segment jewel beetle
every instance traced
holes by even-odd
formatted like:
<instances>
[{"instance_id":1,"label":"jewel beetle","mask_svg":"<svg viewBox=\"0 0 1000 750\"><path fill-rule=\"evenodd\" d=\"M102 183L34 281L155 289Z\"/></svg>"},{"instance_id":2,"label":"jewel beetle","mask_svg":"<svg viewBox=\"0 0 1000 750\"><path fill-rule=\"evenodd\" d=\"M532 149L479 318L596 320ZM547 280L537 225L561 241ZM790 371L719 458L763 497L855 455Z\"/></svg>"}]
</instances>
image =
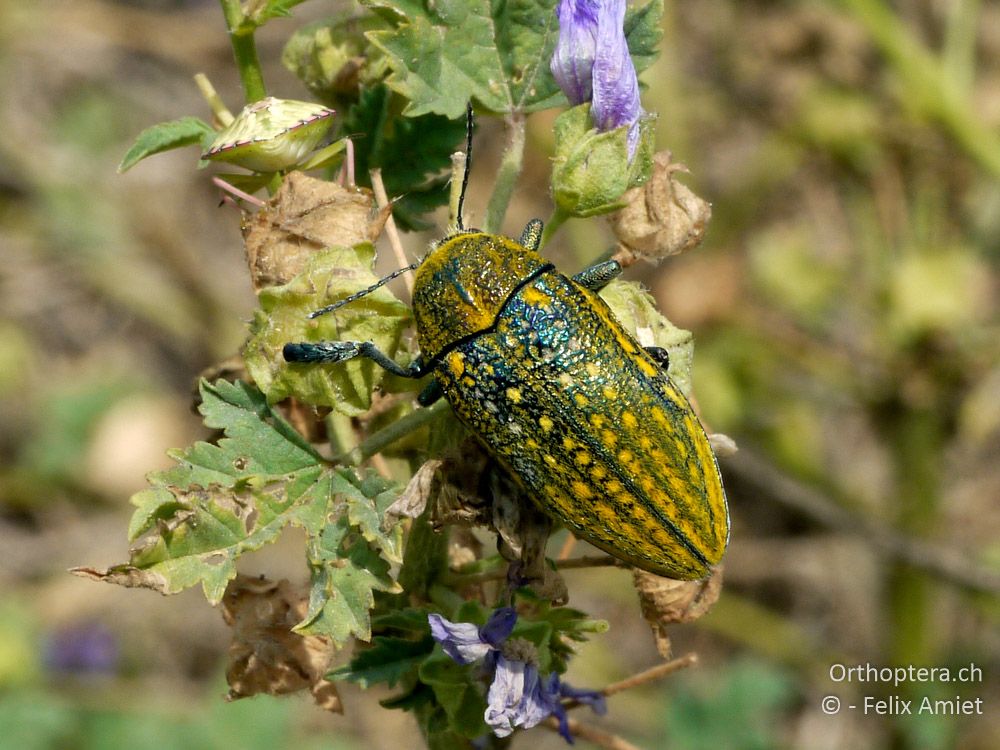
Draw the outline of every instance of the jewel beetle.
<instances>
[{"instance_id":1,"label":"jewel beetle","mask_svg":"<svg viewBox=\"0 0 1000 750\"><path fill-rule=\"evenodd\" d=\"M666 374L667 352L655 347L644 348L626 331L597 292L622 272L616 261L601 262L569 278L539 255L542 222L530 221L518 241L462 227L460 199L456 232L434 244L425 259L395 274L416 269L412 303L420 355L404 368L368 342L345 341L288 343L282 351L286 362L327 364L364 356L394 374L411 378L433 377L418 399L425 407L443 395L459 418L537 504L581 538L635 567L675 579L704 579L722 558L729 538L729 515L718 466L705 432L686 398ZM314 313L310 317L334 310L383 284L391 278Z\"/></svg>"}]
</instances>

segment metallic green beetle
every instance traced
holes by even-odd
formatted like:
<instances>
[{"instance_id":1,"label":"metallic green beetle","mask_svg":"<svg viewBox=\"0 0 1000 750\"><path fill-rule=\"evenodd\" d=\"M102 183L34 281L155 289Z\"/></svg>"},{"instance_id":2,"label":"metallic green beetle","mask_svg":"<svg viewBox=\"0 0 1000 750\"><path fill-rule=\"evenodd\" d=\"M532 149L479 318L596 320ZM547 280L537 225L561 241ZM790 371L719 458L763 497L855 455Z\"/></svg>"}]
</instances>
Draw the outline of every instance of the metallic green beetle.
<instances>
[{"instance_id":1,"label":"metallic green beetle","mask_svg":"<svg viewBox=\"0 0 1000 750\"><path fill-rule=\"evenodd\" d=\"M443 394L461 420L539 506L589 543L638 568L676 579L699 579L708 575L723 556L729 537L729 518L718 466L704 431L687 400L666 375L666 351L643 347L622 327L597 292L622 271L617 261L602 262L570 278L560 273L537 252L542 224L530 222L518 242L501 236L462 229L436 244L417 268L412 303L421 354L410 367L402 367L368 342L289 343L282 352L288 362L339 362L362 355L400 376L419 378L432 373L434 379L419 399L424 406ZM313 313L319 315L370 290Z\"/></svg>"}]
</instances>

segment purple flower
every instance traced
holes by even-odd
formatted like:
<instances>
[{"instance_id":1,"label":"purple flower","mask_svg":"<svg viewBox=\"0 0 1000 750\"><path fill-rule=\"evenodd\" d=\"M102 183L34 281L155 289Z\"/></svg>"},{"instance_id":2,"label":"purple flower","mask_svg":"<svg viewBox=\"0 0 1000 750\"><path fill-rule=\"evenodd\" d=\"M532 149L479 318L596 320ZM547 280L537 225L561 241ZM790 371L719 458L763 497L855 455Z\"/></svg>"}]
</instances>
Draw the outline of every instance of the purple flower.
<instances>
[{"instance_id":1,"label":"purple flower","mask_svg":"<svg viewBox=\"0 0 1000 750\"><path fill-rule=\"evenodd\" d=\"M434 613L427 615L433 638L441 644L444 651L455 661L460 664L468 664L484 658L491 651L495 651L510 634L516 624L517 614L513 608L500 608L493 613L485 625L481 628L471 623L454 623Z\"/></svg>"},{"instance_id":2,"label":"purple flower","mask_svg":"<svg viewBox=\"0 0 1000 750\"><path fill-rule=\"evenodd\" d=\"M560 0L557 12L560 27L558 40L550 65L553 75L570 102L575 105L588 101L592 103L591 115L596 128L604 132L628 125L628 152L630 160L634 155L640 138L639 120L645 113L641 106L637 74L629 52L624 30L626 0Z\"/></svg>"},{"instance_id":3,"label":"purple flower","mask_svg":"<svg viewBox=\"0 0 1000 750\"><path fill-rule=\"evenodd\" d=\"M532 728L551 715L557 716L561 735L572 744L563 698L571 698L589 705L600 715L606 711L603 695L594 691L578 690L561 683L558 674L554 672L544 679L540 676L532 644L518 639L508 640L518 617L512 607L495 610L483 628L471 623L454 623L436 614L428 615L432 635L450 657L461 665L482 659L488 672L492 670L492 679L488 692L484 719L497 737L508 737L515 728Z\"/></svg>"},{"instance_id":4,"label":"purple flower","mask_svg":"<svg viewBox=\"0 0 1000 750\"><path fill-rule=\"evenodd\" d=\"M44 658L46 664L53 672L83 674L108 674L114 672L117 666L119 655L118 643L114 634L100 623L80 623L58 630L50 634L46 640Z\"/></svg>"},{"instance_id":5,"label":"purple flower","mask_svg":"<svg viewBox=\"0 0 1000 750\"><path fill-rule=\"evenodd\" d=\"M559 35L549 67L559 86L574 106L591 100L593 89L593 67L597 52L598 26L598 7L604 4L601 0L562 0L557 9L559 25Z\"/></svg>"}]
</instances>

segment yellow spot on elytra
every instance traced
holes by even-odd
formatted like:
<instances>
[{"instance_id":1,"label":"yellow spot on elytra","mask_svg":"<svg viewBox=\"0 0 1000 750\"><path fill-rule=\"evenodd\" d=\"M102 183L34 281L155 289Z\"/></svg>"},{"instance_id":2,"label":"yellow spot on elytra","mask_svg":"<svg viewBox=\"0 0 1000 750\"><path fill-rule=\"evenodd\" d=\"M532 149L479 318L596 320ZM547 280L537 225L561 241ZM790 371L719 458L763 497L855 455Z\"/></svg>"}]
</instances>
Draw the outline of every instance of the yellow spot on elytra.
<instances>
[{"instance_id":1,"label":"yellow spot on elytra","mask_svg":"<svg viewBox=\"0 0 1000 750\"><path fill-rule=\"evenodd\" d=\"M462 384L468 387L471 387L475 385L475 379L469 376L466 376L461 379Z\"/></svg>"},{"instance_id":2,"label":"yellow spot on elytra","mask_svg":"<svg viewBox=\"0 0 1000 750\"><path fill-rule=\"evenodd\" d=\"M647 435L642 435L639 439L640 446L643 450L648 451L652 446L652 441Z\"/></svg>"},{"instance_id":3,"label":"yellow spot on elytra","mask_svg":"<svg viewBox=\"0 0 1000 750\"><path fill-rule=\"evenodd\" d=\"M634 459L634 455L629 449L625 449L620 451L618 455L619 460L624 464L628 464Z\"/></svg>"},{"instance_id":4,"label":"yellow spot on elytra","mask_svg":"<svg viewBox=\"0 0 1000 750\"><path fill-rule=\"evenodd\" d=\"M558 462L556 458L550 454L545 453L547 454L543 454L543 459L548 465L553 467L558 465Z\"/></svg>"},{"instance_id":5,"label":"yellow spot on elytra","mask_svg":"<svg viewBox=\"0 0 1000 750\"><path fill-rule=\"evenodd\" d=\"M571 375L564 372L559 375L559 383L565 387L570 387L573 383L573 379Z\"/></svg>"},{"instance_id":6,"label":"yellow spot on elytra","mask_svg":"<svg viewBox=\"0 0 1000 750\"><path fill-rule=\"evenodd\" d=\"M585 367L588 374L592 377L597 377L600 373L600 368L596 364L592 362L588 362Z\"/></svg>"},{"instance_id":7,"label":"yellow spot on elytra","mask_svg":"<svg viewBox=\"0 0 1000 750\"><path fill-rule=\"evenodd\" d=\"M520 389L513 387L506 389L506 395L512 402L516 403L520 403L522 399L522 394Z\"/></svg>"},{"instance_id":8,"label":"yellow spot on elytra","mask_svg":"<svg viewBox=\"0 0 1000 750\"><path fill-rule=\"evenodd\" d=\"M665 413L662 408L658 406L653 406L652 412L654 419L661 424L667 425L669 422Z\"/></svg>"},{"instance_id":9,"label":"yellow spot on elytra","mask_svg":"<svg viewBox=\"0 0 1000 750\"><path fill-rule=\"evenodd\" d=\"M637 426L638 422L636 416L632 412L628 411L624 411L621 416L622 422L624 426L628 429L633 429Z\"/></svg>"},{"instance_id":10,"label":"yellow spot on elytra","mask_svg":"<svg viewBox=\"0 0 1000 750\"><path fill-rule=\"evenodd\" d=\"M591 463L592 459L591 455L586 452L582 451L576 454L575 459L577 465L581 466L585 466Z\"/></svg>"},{"instance_id":11,"label":"yellow spot on elytra","mask_svg":"<svg viewBox=\"0 0 1000 750\"><path fill-rule=\"evenodd\" d=\"M568 450L573 450L577 445L576 441L570 437L567 436L563 438L563 446Z\"/></svg>"},{"instance_id":12,"label":"yellow spot on elytra","mask_svg":"<svg viewBox=\"0 0 1000 750\"><path fill-rule=\"evenodd\" d=\"M601 465L595 465L590 472L591 476L596 482L600 482L607 474L606 469Z\"/></svg>"},{"instance_id":13,"label":"yellow spot on elytra","mask_svg":"<svg viewBox=\"0 0 1000 750\"><path fill-rule=\"evenodd\" d=\"M657 374L658 370L657 367L645 359L640 357L636 360L641 371L651 377Z\"/></svg>"},{"instance_id":14,"label":"yellow spot on elytra","mask_svg":"<svg viewBox=\"0 0 1000 750\"><path fill-rule=\"evenodd\" d=\"M465 368L463 355L459 352L453 351L448 356L447 363L452 375L456 378L460 377L464 372Z\"/></svg>"},{"instance_id":15,"label":"yellow spot on elytra","mask_svg":"<svg viewBox=\"0 0 1000 750\"><path fill-rule=\"evenodd\" d=\"M532 438L528 438L525 443L527 447L531 450L538 450L539 446L538 442Z\"/></svg>"},{"instance_id":16,"label":"yellow spot on elytra","mask_svg":"<svg viewBox=\"0 0 1000 750\"><path fill-rule=\"evenodd\" d=\"M616 400L618 396L617 390L609 386L602 386L602 392L606 400L612 401Z\"/></svg>"},{"instance_id":17,"label":"yellow spot on elytra","mask_svg":"<svg viewBox=\"0 0 1000 750\"><path fill-rule=\"evenodd\" d=\"M546 432L550 431L553 427L552 419L544 415L539 418L538 422L542 429Z\"/></svg>"},{"instance_id":18,"label":"yellow spot on elytra","mask_svg":"<svg viewBox=\"0 0 1000 750\"><path fill-rule=\"evenodd\" d=\"M618 435L610 429L606 429L601 432L602 443L609 448L613 448L616 444L618 440Z\"/></svg>"},{"instance_id":19,"label":"yellow spot on elytra","mask_svg":"<svg viewBox=\"0 0 1000 750\"><path fill-rule=\"evenodd\" d=\"M574 399L575 403L579 406L585 406L588 404L588 400L584 394L578 392L574 394Z\"/></svg>"},{"instance_id":20,"label":"yellow spot on elytra","mask_svg":"<svg viewBox=\"0 0 1000 750\"><path fill-rule=\"evenodd\" d=\"M592 414L589 420L591 424L594 428L598 429L602 428L606 421L606 419L603 415L599 414Z\"/></svg>"},{"instance_id":21,"label":"yellow spot on elytra","mask_svg":"<svg viewBox=\"0 0 1000 750\"><path fill-rule=\"evenodd\" d=\"M620 533L621 529L621 519L612 507L605 505L596 505L595 508L600 519L606 528L615 530Z\"/></svg>"},{"instance_id":22,"label":"yellow spot on elytra","mask_svg":"<svg viewBox=\"0 0 1000 750\"><path fill-rule=\"evenodd\" d=\"M534 306L545 306L552 300L547 294L533 286L525 288L523 292L524 301Z\"/></svg>"},{"instance_id":23,"label":"yellow spot on elytra","mask_svg":"<svg viewBox=\"0 0 1000 750\"><path fill-rule=\"evenodd\" d=\"M623 493L624 487L621 482L617 479L612 479L606 486L608 494L613 495L618 495Z\"/></svg>"},{"instance_id":24,"label":"yellow spot on elytra","mask_svg":"<svg viewBox=\"0 0 1000 750\"><path fill-rule=\"evenodd\" d=\"M571 485L573 491L578 498L586 500L593 498L593 491L588 485L578 480L574 480Z\"/></svg>"}]
</instances>

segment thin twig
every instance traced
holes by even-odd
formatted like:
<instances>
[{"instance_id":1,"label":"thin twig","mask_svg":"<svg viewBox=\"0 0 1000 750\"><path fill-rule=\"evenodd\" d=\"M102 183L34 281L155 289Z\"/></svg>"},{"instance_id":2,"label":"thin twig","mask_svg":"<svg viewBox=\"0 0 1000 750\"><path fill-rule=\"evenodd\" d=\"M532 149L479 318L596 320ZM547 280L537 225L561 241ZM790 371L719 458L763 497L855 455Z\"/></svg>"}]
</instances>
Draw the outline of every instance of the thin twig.
<instances>
[{"instance_id":1,"label":"thin twig","mask_svg":"<svg viewBox=\"0 0 1000 750\"><path fill-rule=\"evenodd\" d=\"M802 513L825 526L866 539L875 551L887 557L898 559L963 588L1000 596L1000 575L995 571L980 565L958 550L912 538L884 526L859 517L841 507L823 493L789 477L766 460L745 449L741 449L735 456L725 461L725 468L761 490L762 495Z\"/></svg>"},{"instance_id":2,"label":"thin twig","mask_svg":"<svg viewBox=\"0 0 1000 750\"><path fill-rule=\"evenodd\" d=\"M616 558L606 555L600 555L596 556L583 556L575 558L561 559L556 562L556 567L560 570L600 567L627 567L627 565Z\"/></svg>"},{"instance_id":3,"label":"thin twig","mask_svg":"<svg viewBox=\"0 0 1000 750\"><path fill-rule=\"evenodd\" d=\"M567 532L567 535L560 549L556 559L559 561L563 561L569 558L576 545L577 539L571 532Z\"/></svg>"},{"instance_id":4,"label":"thin twig","mask_svg":"<svg viewBox=\"0 0 1000 750\"><path fill-rule=\"evenodd\" d=\"M642 750L635 745L620 737L570 717L567 721L570 735L587 740L607 750ZM559 721L554 717L549 716L542 724L548 729L559 732Z\"/></svg>"},{"instance_id":5,"label":"thin twig","mask_svg":"<svg viewBox=\"0 0 1000 750\"><path fill-rule=\"evenodd\" d=\"M670 674L696 665L699 660L697 653L691 652L675 659L655 666L616 683L609 684L601 691L603 695L608 696L660 679Z\"/></svg>"},{"instance_id":6,"label":"thin twig","mask_svg":"<svg viewBox=\"0 0 1000 750\"><path fill-rule=\"evenodd\" d=\"M608 555L586 556L556 562L557 569L562 570L602 567L627 567L626 564ZM499 580L505 580L507 576L507 570L505 565L502 569L465 574L453 571L447 573L447 580L463 586L479 584Z\"/></svg>"},{"instance_id":7,"label":"thin twig","mask_svg":"<svg viewBox=\"0 0 1000 750\"><path fill-rule=\"evenodd\" d=\"M388 238L399 268L411 265L406 256L391 212L386 221L385 227ZM381 176L381 170L376 168L369 171L378 208L382 209L390 204ZM408 291L412 296L413 286L412 275L407 275L404 279Z\"/></svg>"},{"instance_id":8,"label":"thin twig","mask_svg":"<svg viewBox=\"0 0 1000 750\"><path fill-rule=\"evenodd\" d=\"M699 659L697 653L691 652L675 659L655 666L631 676L621 681L607 685L599 692L607 697L665 677L673 673L696 665ZM563 702L564 709L569 710L584 704L575 699L569 699Z\"/></svg>"}]
</instances>

